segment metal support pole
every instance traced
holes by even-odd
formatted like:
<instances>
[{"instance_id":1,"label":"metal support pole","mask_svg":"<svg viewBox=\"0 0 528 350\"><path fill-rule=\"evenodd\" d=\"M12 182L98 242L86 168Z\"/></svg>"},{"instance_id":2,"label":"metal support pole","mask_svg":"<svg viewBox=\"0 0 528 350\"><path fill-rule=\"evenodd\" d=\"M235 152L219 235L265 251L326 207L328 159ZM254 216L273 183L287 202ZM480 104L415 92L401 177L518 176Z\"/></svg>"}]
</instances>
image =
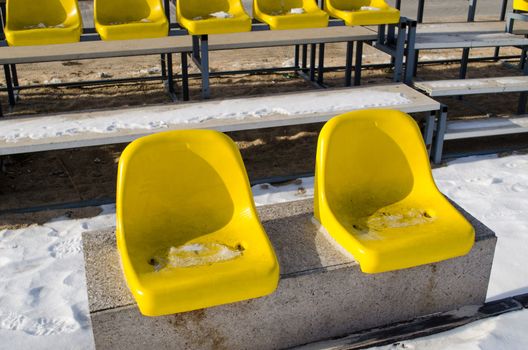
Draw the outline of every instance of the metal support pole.
<instances>
[{"instance_id":1,"label":"metal support pole","mask_svg":"<svg viewBox=\"0 0 528 350\"><path fill-rule=\"evenodd\" d=\"M167 74L166 63L166 58L165 54L161 54L160 56L161 72L162 79L166 79Z\"/></svg>"},{"instance_id":2,"label":"metal support pole","mask_svg":"<svg viewBox=\"0 0 528 350\"><path fill-rule=\"evenodd\" d=\"M308 48L307 44L303 44L302 47L302 54L301 58L302 64L301 62L301 67L303 71L306 71L307 65L307 54Z\"/></svg>"},{"instance_id":3,"label":"metal support pole","mask_svg":"<svg viewBox=\"0 0 528 350\"><path fill-rule=\"evenodd\" d=\"M459 79L465 79L466 77L468 64L469 58L470 48L465 48L464 47L461 61L461 65L459 75Z\"/></svg>"},{"instance_id":4,"label":"metal support pole","mask_svg":"<svg viewBox=\"0 0 528 350\"><path fill-rule=\"evenodd\" d=\"M325 49L325 45L326 44L323 43L319 44L318 59L318 63L317 82L318 84L322 85L324 81L324 61Z\"/></svg>"},{"instance_id":5,"label":"metal support pole","mask_svg":"<svg viewBox=\"0 0 528 350\"><path fill-rule=\"evenodd\" d=\"M352 64L353 54L353 42L348 41L350 42L347 42L346 52L346 56L345 77L345 86L349 87L350 85L351 87Z\"/></svg>"},{"instance_id":6,"label":"metal support pole","mask_svg":"<svg viewBox=\"0 0 528 350\"><path fill-rule=\"evenodd\" d=\"M300 50L299 45L295 45L294 52L294 65L297 69L299 66L299 56Z\"/></svg>"},{"instance_id":7,"label":"metal support pole","mask_svg":"<svg viewBox=\"0 0 528 350\"><path fill-rule=\"evenodd\" d=\"M316 44L310 44L310 58L309 77L310 81L315 81L315 63L316 57L315 59L316 49Z\"/></svg>"},{"instance_id":8,"label":"metal support pole","mask_svg":"<svg viewBox=\"0 0 528 350\"><path fill-rule=\"evenodd\" d=\"M439 113L438 124L436 132L436 138L434 142L434 147L433 162L438 165L442 159L443 148L444 138L446 132L447 126L447 114L448 110L446 105L442 105Z\"/></svg>"},{"instance_id":9,"label":"metal support pole","mask_svg":"<svg viewBox=\"0 0 528 350\"><path fill-rule=\"evenodd\" d=\"M525 91L520 93L518 109L518 114L525 114L526 112L527 103L528 99L528 92ZM528 64L525 63L523 69L523 74L528 77ZM524 50L527 47L523 47Z\"/></svg>"},{"instance_id":10,"label":"metal support pole","mask_svg":"<svg viewBox=\"0 0 528 350\"><path fill-rule=\"evenodd\" d=\"M395 54L394 69L394 73L393 82L399 82L402 80L402 76L403 64L405 52L405 43L407 22L400 22L398 25L398 32L396 46Z\"/></svg>"},{"instance_id":11,"label":"metal support pole","mask_svg":"<svg viewBox=\"0 0 528 350\"><path fill-rule=\"evenodd\" d=\"M13 86L11 74L9 65L5 64L4 67L4 71L8 95L9 105L13 107L16 103Z\"/></svg>"},{"instance_id":12,"label":"metal support pole","mask_svg":"<svg viewBox=\"0 0 528 350\"><path fill-rule=\"evenodd\" d=\"M436 111L431 111L429 115L425 118L424 132L423 136L424 138L424 142L429 155L431 155L432 145L433 141L434 131L436 116Z\"/></svg>"},{"instance_id":13,"label":"metal support pole","mask_svg":"<svg viewBox=\"0 0 528 350\"><path fill-rule=\"evenodd\" d=\"M508 1L509 0L503 0L501 6L501 10L499 19L500 21L504 21L505 19L507 9Z\"/></svg>"},{"instance_id":14,"label":"metal support pole","mask_svg":"<svg viewBox=\"0 0 528 350\"><path fill-rule=\"evenodd\" d=\"M188 70L188 66L187 53L183 52L182 54L181 52L181 62L182 82L183 101L188 101L189 99Z\"/></svg>"},{"instance_id":15,"label":"metal support pole","mask_svg":"<svg viewBox=\"0 0 528 350\"><path fill-rule=\"evenodd\" d=\"M199 41L199 36L193 35L192 38L193 53L192 53L194 58L198 60L199 60L199 52L200 48Z\"/></svg>"},{"instance_id":16,"label":"metal support pole","mask_svg":"<svg viewBox=\"0 0 528 350\"><path fill-rule=\"evenodd\" d=\"M357 41L356 44L355 67L354 76L354 85L358 87L361 83L362 58L363 50L363 42L361 41Z\"/></svg>"},{"instance_id":17,"label":"metal support pole","mask_svg":"<svg viewBox=\"0 0 528 350\"><path fill-rule=\"evenodd\" d=\"M477 4L477 0L469 0L469 4L467 20L469 22L474 22L476 11Z\"/></svg>"},{"instance_id":18,"label":"metal support pole","mask_svg":"<svg viewBox=\"0 0 528 350\"><path fill-rule=\"evenodd\" d=\"M174 87L174 83L173 66L172 54L168 54L166 55L167 75L167 86L168 92L171 97L175 102L176 99L176 95Z\"/></svg>"},{"instance_id":19,"label":"metal support pole","mask_svg":"<svg viewBox=\"0 0 528 350\"><path fill-rule=\"evenodd\" d=\"M526 66L527 51L527 47L523 47L521 52L519 64L519 68L524 70L524 69Z\"/></svg>"},{"instance_id":20,"label":"metal support pole","mask_svg":"<svg viewBox=\"0 0 528 350\"><path fill-rule=\"evenodd\" d=\"M425 0L419 0L418 4L417 15L417 22L419 23L423 23L424 7Z\"/></svg>"},{"instance_id":21,"label":"metal support pole","mask_svg":"<svg viewBox=\"0 0 528 350\"><path fill-rule=\"evenodd\" d=\"M401 8L401 0L396 0L395 5L396 9L400 10Z\"/></svg>"},{"instance_id":22,"label":"metal support pole","mask_svg":"<svg viewBox=\"0 0 528 350\"><path fill-rule=\"evenodd\" d=\"M200 40L200 54L201 64L202 86L202 99L206 99L210 98L209 77L209 66L208 43L208 35L201 35Z\"/></svg>"},{"instance_id":23,"label":"metal support pole","mask_svg":"<svg viewBox=\"0 0 528 350\"><path fill-rule=\"evenodd\" d=\"M407 52L405 68L405 73L404 82L409 85L411 85L416 72L418 60L418 52L415 48L415 44L417 25L417 21L410 21L408 30L407 47Z\"/></svg>"}]
</instances>

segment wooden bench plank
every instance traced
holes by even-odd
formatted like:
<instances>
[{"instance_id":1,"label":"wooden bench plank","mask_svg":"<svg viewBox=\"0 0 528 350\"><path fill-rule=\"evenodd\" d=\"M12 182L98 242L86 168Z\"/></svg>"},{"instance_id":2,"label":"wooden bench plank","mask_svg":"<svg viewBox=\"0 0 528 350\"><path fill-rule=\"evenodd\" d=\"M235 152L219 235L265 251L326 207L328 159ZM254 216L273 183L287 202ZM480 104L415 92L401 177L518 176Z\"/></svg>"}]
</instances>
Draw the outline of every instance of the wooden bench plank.
<instances>
[{"instance_id":1,"label":"wooden bench plank","mask_svg":"<svg viewBox=\"0 0 528 350\"><path fill-rule=\"evenodd\" d=\"M329 43L353 41L373 41L377 39L377 32L369 28L357 26L353 27L343 26L335 26L337 27L316 28L292 30L247 32L230 34L214 35L209 35L209 50L215 50L238 49L247 48L271 47L317 43Z\"/></svg>"},{"instance_id":2,"label":"wooden bench plank","mask_svg":"<svg viewBox=\"0 0 528 350\"><path fill-rule=\"evenodd\" d=\"M515 92L528 91L528 76L513 76L511 77L481 78L476 79L454 80L442 80L430 81L414 82L414 87L424 92L431 97L446 96L450 96L491 93L498 93Z\"/></svg>"},{"instance_id":3,"label":"wooden bench plank","mask_svg":"<svg viewBox=\"0 0 528 350\"><path fill-rule=\"evenodd\" d=\"M513 118L494 118L482 120L461 120L449 121L447 125L447 130L443 140L450 140L470 138L514 134L528 132L528 115L524 115Z\"/></svg>"},{"instance_id":4,"label":"wooden bench plank","mask_svg":"<svg viewBox=\"0 0 528 350\"><path fill-rule=\"evenodd\" d=\"M505 32L505 26L504 22L495 22L449 23L418 24L417 31L415 48L420 50L427 49L466 48L488 47L503 46L519 46L528 45L528 39L524 38L523 33L528 32L526 26L522 25L515 29L514 34Z\"/></svg>"},{"instance_id":5,"label":"wooden bench plank","mask_svg":"<svg viewBox=\"0 0 528 350\"><path fill-rule=\"evenodd\" d=\"M0 47L0 64L14 64L87 59L170 53L192 52L192 40L190 35L183 35L151 39L107 41L90 41L66 44L38 46ZM209 51L233 49L268 47L315 43L327 43L353 41L368 41L377 39L376 31L363 27L350 27L343 26L325 28L277 31L272 33L268 31L263 31L216 35L211 35L209 39Z\"/></svg>"},{"instance_id":6,"label":"wooden bench plank","mask_svg":"<svg viewBox=\"0 0 528 350\"><path fill-rule=\"evenodd\" d=\"M188 52L192 51L192 40L190 36L173 36L161 38L134 40L102 41L90 41L74 43L39 46L0 47L0 64L14 64L86 59L116 57L170 53Z\"/></svg>"},{"instance_id":7,"label":"wooden bench plank","mask_svg":"<svg viewBox=\"0 0 528 350\"><path fill-rule=\"evenodd\" d=\"M355 109L374 108L392 108L411 113L440 110L440 104L430 98L403 84L389 84L329 90L319 90L270 96L155 106L106 111L98 111L53 115L37 117L9 118L0 121L0 155L35 152L129 142L142 136L168 130L202 128L213 129L225 132L231 131L323 122L334 116ZM53 135L36 136L26 135L22 137L15 137L18 133L34 129L38 126L44 129L62 123L64 126L60 136L56 131ZM320 108L314 112L291 113L291 106L299 106L301 112L308 102ZM219 119L207 115L208 111L228 112L233 111L232 115L224 115ZM93 131L97 122L101 130L101 123L107 123L112 132ZM71 125L83 127L85 131L71 134ZM203 117L203 121L192 121L184 117ZM133 128L117 125L127 122L134 123ZM237 112L245 109L253 111L247 115ZM181 117L181 122L173 122ZM380 95L379 101L374 100ZM10 138L6 135L16 135Z\"/></svg>"}]
</instances>

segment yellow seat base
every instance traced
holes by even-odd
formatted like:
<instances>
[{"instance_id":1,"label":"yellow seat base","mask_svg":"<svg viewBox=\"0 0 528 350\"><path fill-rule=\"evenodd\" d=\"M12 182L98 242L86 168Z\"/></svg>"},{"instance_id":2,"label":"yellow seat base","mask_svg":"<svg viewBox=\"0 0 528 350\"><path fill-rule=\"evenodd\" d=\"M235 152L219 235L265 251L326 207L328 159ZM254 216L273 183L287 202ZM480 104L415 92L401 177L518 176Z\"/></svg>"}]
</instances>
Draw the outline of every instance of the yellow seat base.
<instances>
[{"instance_id":1,"label":"yellow seat base","mask_svg":"<svg viewBox=\"0 0 528 350\"><path fill-rule=\"evenodd\" d=\"M464 255L469 252L474 242L474 229L437 189L432 178L428 157L419 129L412 118L399 111L381 110L366 110L348 113L334 118L324 126L319 137L316 163L315 216L330 235L359 262L363 272L376 273L418 266Z\"/></svg>"},{"instance_id":2,"label":"yellow seat base","mask_svg":"<svg viewBox=\"0 0 528 350\"><path fill-rule=\"evenodd\" d=\"M181 0L177 2L177 19L179 24L188 30L191 35L214 34L221 34L251 31L251 19L244 9L240 0L209 0L205 2L198 2L190 0Z\"/></svg>"},{"instance_id":3,"label":"yellow seat base","mask_svg":"<svg viewBox=\"0 0 528 350\"><path fill-rule=\"evenodd\" d=\"M30 0L8 0L6 4L6 24L4 31L7 42L9 46L21 46L44 45L70 43L79 41L82 31L82 21L77 1L73 0L54 1L50 0L40 0L37 2Z\"/></svg>"},{"instance_id":4,"label":"yellow seat base","mask_svg":"<svg viewBox=\"0 0 528 350\"><path fill-rule=\"evenodd\" d=\"M371 0L370 3L368 1L332 0L325 0L325 10L334 18L342 19L346 25L352 26L363 25L374 25L399 23L400 19L400 11L387 5L384 0ZM363 5L367 2L367 6Z\"/></svg>"},{"instance_id":5,"label":"yellow seat base","mask_svg":"<svg viewBox=\"0 0 528 350\"><path fill-rule=\"evenodd\" d=\"M162 6L161 0L95 0L94 5L94 18L95 28L102 40L124 40L143 39L163 37L168 35L169 25Z\"/></svg>"},{"instance_id":6,"label":"yellow seat base","mask_svg":"<svg viewBox=\"0 0 528 350\"><path fill-rule=\"evenodd\" d=\"M314 0L285 0L281 1L277 0L254 0L253 9L253 17L260 21L269 25L271 30L285 30L292 29L315 28L327 27L329 18L328 14L318 8Z\"/></svg>"},{"instance_id":7,"label":"yellow seat base","mask_svg":"<svg viewBox=\"0 0 528 350\"><path fill-rule=\"evenodd\" d=\"M136 140L125 149L119 162L117 196L117 243L126 280L142 314L149 316L156 316L188 311L259 297L272 293L277 287L279 276L279 267L274 251L257 217L248 181L237 146L226 136L218 132L205 130L167 132L149 136Z\"/></svg>"},{"instance_id":8,"label":"yellow seat base","mask_svg":"<svg viewBox=\"0 0 528 350\"><path fill-rule=\"evenodd\" d=\"M513 3L513 9L516 10L526 12L528 12L528 1L526 0L514 0Z\"/></svg>"}]
</instances>

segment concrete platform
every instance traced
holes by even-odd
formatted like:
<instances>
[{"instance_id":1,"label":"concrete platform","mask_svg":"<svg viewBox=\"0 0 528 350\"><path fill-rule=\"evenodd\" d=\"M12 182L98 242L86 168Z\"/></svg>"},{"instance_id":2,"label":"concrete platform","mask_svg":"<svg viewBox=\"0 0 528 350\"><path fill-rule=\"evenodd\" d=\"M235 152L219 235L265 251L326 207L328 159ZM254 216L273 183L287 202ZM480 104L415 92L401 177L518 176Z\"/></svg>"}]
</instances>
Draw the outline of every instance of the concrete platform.
<instances>
[{"instance_id":1,"label":"concrete platform","mask_svg":"<svg viewBox=\"0 0 528 350\"><path fill-rule=\"evenodd\" d=\"M85 233L83 237L90 311L96 345L98 349L277 349L291 347L349 334L356 331L415 318L419 316L448 311L467 305L481 305L485 299L496 241L494 233L474 218L463 212L476 229L476 242L471 252L466 256L442 262L404 270L372 275L362 273L353 258L337 246L311 222L313 201L304 200L259 208L260 217L277 253L281 268L281 278L277 292L267 297L185 313L152 318L140 314L123 278L115 245L115 236L113 230Z\"/></svg>"}]
</instances>

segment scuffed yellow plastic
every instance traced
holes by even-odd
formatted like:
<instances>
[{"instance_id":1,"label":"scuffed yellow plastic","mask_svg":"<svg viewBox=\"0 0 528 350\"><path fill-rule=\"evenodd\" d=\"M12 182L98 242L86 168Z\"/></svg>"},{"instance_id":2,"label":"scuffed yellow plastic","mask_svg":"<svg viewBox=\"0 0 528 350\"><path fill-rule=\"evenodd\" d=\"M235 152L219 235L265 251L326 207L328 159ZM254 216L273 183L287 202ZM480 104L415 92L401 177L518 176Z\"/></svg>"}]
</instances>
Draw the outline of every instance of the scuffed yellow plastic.
<instances>
[{"instance_id":1,"label":"scuffed yellow plastic","mask_svg":"<svg viewBox=\"0 0 528 350\"><path fill-rule=\"evenodd\" d=\"M432 177L428 155L417 124L411 117L399 111L374 109L351 112L331 119L323 128L319 136L316 159L314 215L330 235L359 262L363 272L376 273L418 266L464 255L469 252L474 242L474 230L470 223L460 214L438 190Z\"/></svg>"},{"instance_id":2,"label":"scuffed yellow plastic","mask_svg":"<svg viewBox=\"0 0 528 350\"><path fill-rule=\"evenodd\" d=\"M94 0L94 19L95 27L102 40L118 40L141 39L163 37L168 35L169 26L167 18L166 18L161 0Z\"/></svg>"},{"instance_id":3,"label":"scuffed yellow plastic","mask_svg":"<svg viewBox=\"0 0 528 350\"><path fill-rule=\"evenodd\" d=\"M272 293L277 287L279 276L279 266L272 246L257 216L248 180L240 154L234 142L222 133L208 130L187 130L165 132L141 138L131 143L121 155L118 169L116 209L117 213L117 245L127 283L143 315L154 316L183 312L262 296ZM200 245L212 247L208 253L215 252L220 244L242 253L232 259L211 263L210 256L204 256L208 263L186 267L159 267L160 257L169 255L170 247ZM186 253L173 250L170 255L184 257Z\"/></svg>"},{"instance_id":4,"label":"scuffed yellow plastic","mask_svg":"<svg viewBox=\"0 0 528 350\"><path fill-rule=\"evenodd\" d=\"M325 9L329 14L330 16L341 19L349 26L366 25L392 24L400 22L400 11L395 8L390 7L384 0L325 0ZM370 7L380 9L378 10L370 10L366 9L362 10L361 7Z\"/></svg>"},{"instance_id":5,"label":"scuffed yellow plastic","mask_svg":"<svg viewBox=\"0 0 528 350\"><path fill-rule=\"evenodd\" d=\"M82 31L82 20L77 1L73 0L7 0L6 7L6 24L4 30L5 35L8 45L15 46L46 45L79 42ZM38 25L44 25L40 29Z\"/></svg>"},{"instance_id":6,"label":"scuffed yellow plastic","mask_svg":"<svg viewBox=\"0 0 528 350\"><path fill-rule=\"evenodd\" d=\"M251 31L251 19L244 9L240 0L209 0L205 1L185 0L177 0L177 20L180 25L188 30L191 35L214 34L219 34ZM230 14L232 17L224 18L216 18L209 15L217 12L224 12Z\"/></svg>"},{"instance_id":7,"label":"scuffed yellow plastic","mask_svg":"<svg viewBox=\"0 0 528 350\"><path fill-rule=\"evenodd\" d=\"M272 30L280 30L327 27L329 18L328 14L320 9L314 0L254 0L253 5L253 17L260 21L269 25ZM293 14L289 12L295 8L302 8L304 12L299 14Z\"/></svg>"},{"instance_id":8,"label":"scuffed yellow plastic","mask_svg":"<svg viewBox=\"0 0 528 350\"><path fill-rule=\"evenodd\" d=\"M526 0L514 0L513 3L513 9L516 10L526 12L528 12L528 1Z\"/></svg>"}]
</instances>

